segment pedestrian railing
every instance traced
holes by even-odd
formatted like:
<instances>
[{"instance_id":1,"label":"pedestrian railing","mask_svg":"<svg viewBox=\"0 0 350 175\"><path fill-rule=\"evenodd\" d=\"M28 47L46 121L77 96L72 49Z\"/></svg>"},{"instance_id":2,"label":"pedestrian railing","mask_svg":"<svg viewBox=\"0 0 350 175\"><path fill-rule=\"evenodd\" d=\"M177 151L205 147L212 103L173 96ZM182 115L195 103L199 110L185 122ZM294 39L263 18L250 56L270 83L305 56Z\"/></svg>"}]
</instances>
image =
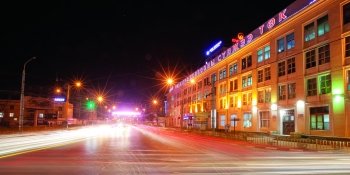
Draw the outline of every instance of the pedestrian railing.
<instances>
[{"instance_id":1,"label":"pedestrian railing","mask_svg":"<svg viewBox=\"0 0 350 175\"><path fill-rule=\"evenodd\" d=\"M209 136L221 137L229 139L244 141L255 144L268 145L278 147L283 147L295 149L311 150L318 151L336 150L350 152L350 138L325 137L315 136L303 136L307 138L303 138L294 136L286 136L274 135L266 133L258 132L244 132L240 131L232 132L212 131L204 130L192 130L189 132L193 132Z\"/></svg>"}]
</instances>

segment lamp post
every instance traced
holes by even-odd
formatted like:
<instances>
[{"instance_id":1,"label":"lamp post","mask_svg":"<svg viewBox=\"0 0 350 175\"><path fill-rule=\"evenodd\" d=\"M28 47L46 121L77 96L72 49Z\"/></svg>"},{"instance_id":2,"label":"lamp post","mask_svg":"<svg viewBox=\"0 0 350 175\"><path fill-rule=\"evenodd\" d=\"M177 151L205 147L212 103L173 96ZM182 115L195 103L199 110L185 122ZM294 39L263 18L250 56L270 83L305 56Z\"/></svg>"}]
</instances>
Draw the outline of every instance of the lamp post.
<instances>
[{"instance_id":1,"label":"lamp post","mask_svg":"<svg viewBox=\"0 0 350 175\"><path fill-rule=\"evenodd\" d=\"M26 65L31 61L37 58L35 57L33 57L31 58L25 62L23 67L22 74L21 88L20 101L20 108L19 125L19 131L22 132L23 128L23 123L24 107L24 96L25 80L25 73Z\"/></svg>"},{"instance_id":2,"label":"lamp post","mask_svg":"<svg viewBox=\"0 0 350 175\"><path fill-rule=\"evenodd\" d=\"M70 90L72 86L68 83L67 86L66 100L65 104L66 118L66 126L68 129L69 125L69 121L68 119L69 113L69 104L70 94ZM74 84L74 85L76 88L80 88L82 85L83 84L79 81L76 81Z\"/></svg>"}]
</instances>

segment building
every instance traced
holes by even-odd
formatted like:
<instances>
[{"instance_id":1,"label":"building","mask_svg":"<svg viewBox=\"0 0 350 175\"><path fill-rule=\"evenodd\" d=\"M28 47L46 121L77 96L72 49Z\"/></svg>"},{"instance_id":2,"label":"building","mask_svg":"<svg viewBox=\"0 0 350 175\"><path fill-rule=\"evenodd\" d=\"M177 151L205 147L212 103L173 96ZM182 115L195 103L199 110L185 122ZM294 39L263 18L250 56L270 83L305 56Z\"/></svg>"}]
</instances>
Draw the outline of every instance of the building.
<instances>
[{"instance_id":1,"label":"building","mask_svg":"<svg viewBox=\"0 0 350 175\"><path fill-rule=\"evenodd\" d=\"M55 101L54 99L48 98L37 97L25 96L24 101L25 106L24 110L23 123L26 127L26 125L32 126L52 124L56 124L60 125L68 121L64 113L66 104L61 101ZM0 125L2 126L13 127L18 126L20 106L20 100L0 100ZM68 119L72 119L73 109L73 105L69 103L68 112Z\"/></svg>"},{"instance_id":2,"label":"building","mask_svg":"<svg viewBox=\"0 0 350 175\"><path fill-rule=\"evenodd\" d=\"M226 125L241 131L258 132L264 132L288 135L292 133L301 133L310 135L350 137L350 0L297 0L254 30L193 73L170 89L168 96L168 112L167 126L184 127L189 126L216 129L224 129Z\"/></svg>"}]
</instances>

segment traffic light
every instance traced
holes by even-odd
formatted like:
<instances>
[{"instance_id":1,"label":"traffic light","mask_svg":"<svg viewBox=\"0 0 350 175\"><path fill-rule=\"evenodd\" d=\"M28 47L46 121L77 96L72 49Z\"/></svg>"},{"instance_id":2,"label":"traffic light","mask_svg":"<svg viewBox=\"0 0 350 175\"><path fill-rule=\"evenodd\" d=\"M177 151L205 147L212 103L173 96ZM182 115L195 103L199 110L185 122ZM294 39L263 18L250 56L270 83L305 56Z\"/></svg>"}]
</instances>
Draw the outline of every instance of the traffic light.
<instances>
[{"instance_id":1,"label":"traffic light","mask_svg":"<svg viewBox=\"0 0 350 175\"><path fill-rule=\"evenodd\" d=\"M96 103L94 101L90 100L88 100L85 105L87 110L91 110L89 111L95 110L96 106Z\"/></svg>"}]
</instances>

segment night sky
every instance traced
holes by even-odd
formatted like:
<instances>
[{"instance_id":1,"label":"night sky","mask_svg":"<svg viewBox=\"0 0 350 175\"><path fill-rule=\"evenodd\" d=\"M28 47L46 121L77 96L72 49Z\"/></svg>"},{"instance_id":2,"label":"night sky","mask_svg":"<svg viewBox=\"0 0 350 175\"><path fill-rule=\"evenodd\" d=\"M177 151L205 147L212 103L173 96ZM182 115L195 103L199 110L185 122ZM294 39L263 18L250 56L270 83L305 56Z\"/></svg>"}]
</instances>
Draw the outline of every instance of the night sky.
<instances>
[{"instance_id":1,"label":"night sky","mask_svg":"<svg viewBox=\"0 0 350 175\"><path fill-rule=\"evenodd\" d=\"M256 1L203 1L199 2L183 1L146 2L132 1L125 2L119 1L13 1L1 4L1 43L0 92L19 91L21 82L21 73L24 62L34 56L38 58L27 65L26 92L37 89L51 90L55 85L57 79L63 82L79 78L84 80L86 88L97 89L105 92L110 97L119 101L140 101L148 99L157 93L162 86L161 76L170 71L176 73L179 80L205 64L205 51L219 40L223 41L225 46L232 45L231 40L238 32L249 33L286 7L295 0L263 0L264 6L252 4Z\"/></svg>"}]
</instances>

